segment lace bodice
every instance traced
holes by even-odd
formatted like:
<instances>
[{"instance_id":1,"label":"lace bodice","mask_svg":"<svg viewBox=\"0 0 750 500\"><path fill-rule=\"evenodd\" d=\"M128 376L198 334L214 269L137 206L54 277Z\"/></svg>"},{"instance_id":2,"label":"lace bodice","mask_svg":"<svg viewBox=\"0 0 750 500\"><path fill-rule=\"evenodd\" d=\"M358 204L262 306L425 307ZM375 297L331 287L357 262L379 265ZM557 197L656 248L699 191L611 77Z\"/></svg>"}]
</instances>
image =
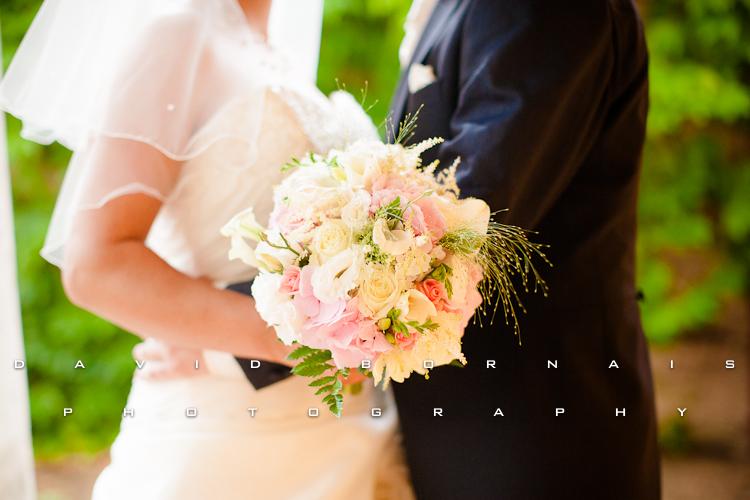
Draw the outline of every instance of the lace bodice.
<instances>
[{"instance_id":1,"label":"lace bodice","mask_svg":"<svg viewBox=\"0 0 750 500\"><path fill-rule=\"evenodd\" d=\"M145 194L164 203L151 229L147 244L173 267L192 276L203 276L221 284L248 277L242 266L227 259L227 243L218 231L233 214L252 205L261 219L271 210L272 187L281 179L280 169L287 161L310 151L321 152L376 133L370 120L349 94L338 92L327 98L311 84L309 72L303 71L297 54L286 54L273 41L266 43L250 27L235 0L167 0L150 3L146 19L127 24L137 26L137 30L121 38L116 52L107 56L106 77L97 74L83 108L74 114L55 107L34 130L54 125L48 135L70 145L74 152L58 199L42 253L51 262L63 266L66 243L77 238L76 220L81 211L99 209L122 195Z\"/></svg>"},{"instance_id":2,"label":"lace bodice","mask_svg":"<svg viewBox=\"0 0 750 500\"><path fill-rule=\"evenodd\" d=\"M260 221L265 222L272 208L272 187L282 179L281 167L289 160L311 152L323 153L361 138L373 138L376 133L371 121L351 95L339 91L327 97L311 86L292 85L279 81L268 86L263 98L261 111L255 108L259 102L255 99L239 100L227 106L211 118L213 127L242 129L247 121L259 119L259 134L252 147L243 141L225 140L210 144L201 155L185 162L176 187L166 199L149 235L147 244L171 265L187 275L206 277L220 285L246 280L252 277L246 266L237 261L230 262L227 257L228 241L218 231L236 213L252 205Z\"/></svg>"}]
</instances>

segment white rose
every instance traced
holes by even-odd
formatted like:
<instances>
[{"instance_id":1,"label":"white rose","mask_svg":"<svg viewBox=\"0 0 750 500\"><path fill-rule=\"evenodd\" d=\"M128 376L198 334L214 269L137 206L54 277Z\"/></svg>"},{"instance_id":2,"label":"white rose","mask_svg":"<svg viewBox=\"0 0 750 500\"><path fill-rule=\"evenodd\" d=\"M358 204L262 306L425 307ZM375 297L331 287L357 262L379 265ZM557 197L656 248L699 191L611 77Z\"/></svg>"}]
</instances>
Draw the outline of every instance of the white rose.
<instances>
[{"instance_id":1,"label":"white rose","mask_svg":"<svg viewBox=\"0 0 750 500\"><path fill-rule=\"evenodd\" d=\"M277 188L277 194L281 197L287 197L289 201L293 201L293 197L298 194L310 192L322 188L336 187L339 183L333 176L328 166L324 163L315 163L315 164L303 166L297 168L281 182Z\"/></svg>"},{"instance_id":2,"label":"white rose","mask_svg":"<svg viewBox=\"0 0 750 500\"><path fill-rule=\"evenodd\" d=\"M263 320L270 326L274 327L278 336L286 345L290 345L293 341L297 340L303 324L288 294L278 293L282 278L281 274L261 273L253 280L252 293L256 309Z\"/></svg>"},{"instance_id":3,"label":"white rose","mask_svg":"<svg viewBox=\"0 0 750 500\"><path fill-rule=\"evenodd\" d=\"M300 340L300 333L304 325L305 319L298 312L292 301L289 301L279 304L279 323L274 327L278 338L286 345L290 345Z\"/></svg>"},{"instance_id":4,"label":"white rose","mask_svg":"<svg viewBox=\"0 0 750 500\"><path fill-rule=\"evenodd\" d=\"M284 203L296 212L313 214L326 212L330 207L341 207L348 201L349 197L341 188L341 183L336 179L327 165L323 164L315 164L308 166L303 166L296 169L280 184L276 190L274 197L275 204Z\"/></svg>"},{"instance_id":5,"label":"white rose","mask_svg":"<svg viewBox=\"0 0 750 500\"><path fill-rule=\"evenodd\" d=\"M280 312L279 305L284 302L290 301L289 295L279 293L279 289L282 279L282 275L271 273L260 273L254 278L251 288L256 309L263 320L270 325L278 324Z\"/></svg>"},{"instance_id":6,"label":"white rose","mask_svg":"<svg viewBox=\"0 0 750 500\"><path fill-rule=\"evenodd\" d=\"M360 311L364 314L374 319L379 319L386 316L389 311L397 302L401 294L401 287L398 279L394 271L389 267L377 264L369 264L366 268L358 293Z\"/></svg>"},{"instance_id":7,"label":"white rose","mask_svg":"<svg viewBox=\"0 0 750 500\"><path fill-rule=\"evenodd\" d=\"M411 230L397 229L390 230L386 220L381 218L376 220L373 227L373 241L380 249L386 253L394 256L398 256L406 252L412 247L414 236Z\"/></svg>"},{"instance_id":8,"label":"white rose","mask_svg":"<svg viewBox=\"0 0 750 500\"><path fill-rule=\"evenodd\" d=\"M351 144L345 151L336 153L336 158L339 165L341 165L346 176L347 185L351 187L358 187L369 186L374 178L378 175L378 158L386 154L387 148L379 141L373 141L363 140Z\"/></svg>"},{"instance_id":9,"label":"white rose","mask_svg":"<svg viewBox=\"0 0 750 500\"><path fill-rule=\"evenodd\" d=\"M369 210L371 199L370 194L364 190L356 190L347 204L342 208L341 215L343 221L355 232L360 231L367 223L370 217Z\"/></svg>"},{"instance_id":10,"label":"white rose","mask_svg":"<svg viewBox=\"0 0 750 500\"><path fill-rule=\"evenodd\" d=\"M313 258L316 264L322 264L330 258L348 248L352 245L352 233L350 227L340 219L327 219L319 227L314 230L312 242L311 246Z\"/></svg>"},{"instance_id":11,"label":"white rose","mask_svg":"<svg viewBox=\"0 0 750 500\"><path fill-rule=\"evenodd\" d=\"M402 294L395 307L401 311L400 319L405 322L414 321L419 324L423 324L430 318L436 315L437 311L433 303L422 293L415 289L411 289Z\"/></svg>"},{"instance_id":12,"label":"white rose","mask_svg":"<svg viewBox=\"0 0 750 500\"><path fill-rule=\"evenodd\" d=\"M363 261L363 252L360 246L346 249L329 259L322 265L316 268L312 274L311 283L315 297L323 303L332 303L349 298L348 293L356 287Z\"/></svg>"},{"instance_id":13,"label":"white rose","mask_svg":"<svg viewBox=\"0 0 750 500\"><path fill-rule=\"evenodd\" d=\"M371 160L365 156L348 153L342 153L337 159L342 167L345 175L347 184L351 187L361 187L366 185L367 172L371 170Z\"/></svg>"},{"instance_id":14,"label":"white rose","mask_svg":"<svg viewBox=\"0 0 750 500\"><path fill-rule=\"evenodd\" d=\"M311 193L309 197L303 199L297 200L299 209L302 210L306 218L316 220L321 220L327 217L340 217L342 208L350 201L351 195L348 188L339 187L331 188L319 189Z\"/></svg>"}]
</instances>

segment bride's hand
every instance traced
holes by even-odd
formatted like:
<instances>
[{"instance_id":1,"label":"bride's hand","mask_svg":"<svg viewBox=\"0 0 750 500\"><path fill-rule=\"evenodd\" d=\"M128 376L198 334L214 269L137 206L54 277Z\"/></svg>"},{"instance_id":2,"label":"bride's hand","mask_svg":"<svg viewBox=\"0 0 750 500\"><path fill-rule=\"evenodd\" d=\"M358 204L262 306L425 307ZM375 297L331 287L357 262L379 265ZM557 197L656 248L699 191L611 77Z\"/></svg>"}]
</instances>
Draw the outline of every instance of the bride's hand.
<instances>
[{"instance_id":1,"label":"bride's hand","mask_svg":"<svg viewBox=\"0 0 750 500\"><path fill-rule=\"evenodd\" d=\"M151 380L162 380L200 376L205 374L204 358L201 350L170 345L155 339L150 338L134 346L132 353L134 358L144 366L136 371L136 377ZM286 358L295 348L287 346L277 340L274 335L269 335L265 351L269 353L268 360L289 366L295 365Z\"/></svg>"},{"instance_id":2,"label":"bride's hand","mask_svg":"<svg viewBox=\"0 0 750 500\"><path fill-rule=\"evenodd\" d=\"M295 350L296 346L287 346L277 339L275 333L271 331L267 336L265 336L267 344L266 351L270 354L265 360L292 367L298 362L296 361L291 361L287 358L291 352Z\"/></svg>"},{"instance_id":3,"label":"bride's hand","mask_svg":"<svg viewBox=\"0 0 750 500\"><path fill-rule=\"evenodd\" d=\"M170 345L155 339L150 338L134 346L132 353L134 358L143 365L137 370L136 377L151 380L161 380L200 376L205 374L204 358L201 350Z\"/></svg>"}]
</instances>

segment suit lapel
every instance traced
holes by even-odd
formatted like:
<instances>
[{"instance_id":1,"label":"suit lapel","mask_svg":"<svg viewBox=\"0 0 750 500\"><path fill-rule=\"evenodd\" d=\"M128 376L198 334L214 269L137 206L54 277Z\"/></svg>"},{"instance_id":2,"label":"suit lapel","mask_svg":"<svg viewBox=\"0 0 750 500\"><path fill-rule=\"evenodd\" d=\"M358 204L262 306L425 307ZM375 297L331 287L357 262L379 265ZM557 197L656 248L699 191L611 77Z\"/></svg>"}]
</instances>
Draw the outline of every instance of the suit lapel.
<instances>
[{"instance_id":1,"label":"suit lapel","mask_svg":"<svg viewBox=\"0 0 750 500\"><path fill-rule=\"evenodd\" d=\"M408 87L408 75L412 64L419 63L423 63L429 52L444 32L443 27L459 2L456 0L439 0L434 9L410 60L409 64L403 69L391 106L391 117L394 121L394 126L397 127L404 117L409 92Z\"/></svg>"}]
</instances>

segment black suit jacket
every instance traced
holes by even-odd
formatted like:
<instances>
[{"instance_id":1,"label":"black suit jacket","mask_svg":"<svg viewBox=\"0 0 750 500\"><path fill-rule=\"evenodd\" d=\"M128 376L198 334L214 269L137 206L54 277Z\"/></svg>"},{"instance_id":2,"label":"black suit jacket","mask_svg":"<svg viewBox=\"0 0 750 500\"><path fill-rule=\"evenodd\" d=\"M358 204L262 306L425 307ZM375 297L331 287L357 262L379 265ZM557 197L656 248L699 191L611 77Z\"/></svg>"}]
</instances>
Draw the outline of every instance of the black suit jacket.
<instances>
[{"instance_id":1,"label":"black suit jacket","mask_svg":"<svg viewBox=\"0 0 750 500\"><path fill-rule=\"evenodd\" d=\"M655 499L659 497L659 475L652 384L647 351L640 323L634 269L637 187L647 111L647 53L638 13L630 0L439 0L412 61L433 66L438 81L410 95L403 77L392 106L395 120L422 107L414 141L438 135L447 140L430 154L447 164L460 155L458 181L463 195L481 197L495 210L506 209L500 220L538 231L538 239L551 245L548 255L555 267L543 270L551 291L549 297L523 296L529 312L521 318L521 345L501 320L490 326L468 328L463 347L470 364L464 368L444 367L433 371L428 382L416 376L395 388L408 459L418 497L425 499ZM435 407L443 408L443 417L433 417ZM487 360L494 360L496 368L487 368Z\"/></svg>"}]
</instances>

